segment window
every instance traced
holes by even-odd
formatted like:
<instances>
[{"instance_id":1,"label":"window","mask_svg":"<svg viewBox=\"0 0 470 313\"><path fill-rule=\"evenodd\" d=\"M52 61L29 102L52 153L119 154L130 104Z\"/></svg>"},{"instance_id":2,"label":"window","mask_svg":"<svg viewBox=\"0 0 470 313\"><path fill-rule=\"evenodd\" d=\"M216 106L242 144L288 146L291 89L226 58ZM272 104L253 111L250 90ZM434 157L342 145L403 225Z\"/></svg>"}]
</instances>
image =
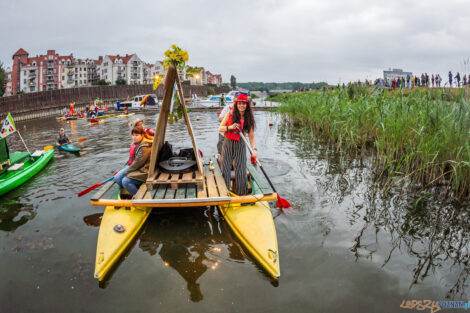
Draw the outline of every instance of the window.
<instances>
[{"instance_id":1,"label":"window","mask_svg":"<svg viewBox=\"0 0 470 313\"><path fill-rule=\"evenodd\" d=\"M24 79L24 84L26 84L26 79Z\"/></svg>"},{"instance_id":2,"label":"window","mask_svg":"<svg viewBox=\"0 0 470 313\"><path fill-rule=\"evenodd\" d=\"M24 71L24 75L28 74L26 72L26 71Z\"/></svg>"},{"instance_id":3,"label":"window","mask_svg":"<svg viewBox=\"0 0 470 313\"><path fill-rule=\"evenodd\" d=\"M62 76L62 80L65 80L65 78L66 77Z\"/></svg>"}]
</instances>

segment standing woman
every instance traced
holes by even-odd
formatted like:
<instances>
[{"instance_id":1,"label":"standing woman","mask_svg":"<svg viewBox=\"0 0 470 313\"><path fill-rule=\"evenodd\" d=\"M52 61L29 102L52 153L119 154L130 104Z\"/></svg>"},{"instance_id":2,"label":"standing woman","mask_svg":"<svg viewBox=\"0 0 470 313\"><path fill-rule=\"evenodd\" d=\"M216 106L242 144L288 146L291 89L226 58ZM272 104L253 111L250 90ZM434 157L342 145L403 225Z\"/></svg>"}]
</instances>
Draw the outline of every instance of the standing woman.
<instances>
[{"instance_id":1,"label":"standing woman","mask_svg":"<svg viewBox=\"0 0 470 313\"><path fill-rule=\"evenodd\" d=\"M219 132L225 132L225 136L222 149L222 171L224 179L228 189L230 189L231 169L233 162L235 167L235 182L236 188L235 192L238 196L247 194L247 190L246 149L244 141L240 137L241 135L248 134L250 143L254 152L253 157L257 158L257 152L254 133L255 122L251 106L246 94L239 94L234 102L233 110L224 117L219 127ZM243 134L239 131L242 130Z\"/></svg>"}]
</instances>

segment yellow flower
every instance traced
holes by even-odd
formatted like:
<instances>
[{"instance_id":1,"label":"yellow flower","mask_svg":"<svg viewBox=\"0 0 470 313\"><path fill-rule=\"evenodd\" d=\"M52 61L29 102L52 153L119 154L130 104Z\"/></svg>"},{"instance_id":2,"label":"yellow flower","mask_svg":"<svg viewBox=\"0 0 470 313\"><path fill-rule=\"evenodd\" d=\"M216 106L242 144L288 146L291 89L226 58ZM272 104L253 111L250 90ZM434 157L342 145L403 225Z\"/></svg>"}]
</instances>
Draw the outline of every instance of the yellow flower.
<instances>
[{"instance_id":1,"label":"yellow flower","mask_svg":"<svg viewBox=\"0 0 470 313\"><path fill-rule=\"evenodd\" d=\"M173 49L177 49L178 47L174 44L172 44L171 47Z\"/></svg>"},{"instance_id":2,"label":"yellow flower","mask_svg":"<svg viewBox=\"0 0 470 313\"><path fill-rule=\"evenodd\" d=\"M170 50L169 49L165 51L164 55L167 57L169 57L170 53Z\"/></svg>"}]
</instances>

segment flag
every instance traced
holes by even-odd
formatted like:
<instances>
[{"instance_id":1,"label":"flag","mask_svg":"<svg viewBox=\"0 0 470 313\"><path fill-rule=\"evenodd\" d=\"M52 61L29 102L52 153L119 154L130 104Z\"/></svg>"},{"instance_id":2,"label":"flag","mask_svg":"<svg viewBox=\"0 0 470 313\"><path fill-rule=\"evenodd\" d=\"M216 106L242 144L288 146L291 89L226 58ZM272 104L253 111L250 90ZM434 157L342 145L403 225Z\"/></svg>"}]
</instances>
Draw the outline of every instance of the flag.
<instances>
[{"instance_id":1,"label":"flag","mask_svg":"<svg viewBox=\"0 0 470 313\"><path fill-rule=\"evenodd\" d=\"M5 137L11 134L16 131L16 128L14 122L10 113L9 112L4 122L0 131L0 134L3 136L1 137Z\"/></svg>"}]
</instances>

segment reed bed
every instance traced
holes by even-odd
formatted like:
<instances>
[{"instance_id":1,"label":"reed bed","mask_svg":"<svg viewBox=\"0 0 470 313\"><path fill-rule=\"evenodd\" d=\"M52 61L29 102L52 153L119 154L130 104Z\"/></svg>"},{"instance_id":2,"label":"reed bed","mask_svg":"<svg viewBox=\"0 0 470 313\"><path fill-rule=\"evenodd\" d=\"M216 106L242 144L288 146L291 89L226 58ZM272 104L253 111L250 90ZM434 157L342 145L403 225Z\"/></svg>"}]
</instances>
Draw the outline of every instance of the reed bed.
<instances>
[{"instance_id":1,"label":"reed bed","mask_svg":"<svg viewBox=\"0 0 470 313\"><path fill-rule=\"evenodd\" d=\"M319 139L331 144L338 150L344 151L354 156L363 155L367 152L372 152L375 156L375 169L378 179L383 179L389 187L405 180L420 188L444 187L446 194L459 199L468 199L470 188L470 108L463 89L458 92L445 90L426 90L418 89L401 92L390 92L376 88L353 85L345 89L319 92L315 91L277 96L275 100L282 102L278 112L285 114L291 124L311 130Z\"/></svg>"}]
</instances>

